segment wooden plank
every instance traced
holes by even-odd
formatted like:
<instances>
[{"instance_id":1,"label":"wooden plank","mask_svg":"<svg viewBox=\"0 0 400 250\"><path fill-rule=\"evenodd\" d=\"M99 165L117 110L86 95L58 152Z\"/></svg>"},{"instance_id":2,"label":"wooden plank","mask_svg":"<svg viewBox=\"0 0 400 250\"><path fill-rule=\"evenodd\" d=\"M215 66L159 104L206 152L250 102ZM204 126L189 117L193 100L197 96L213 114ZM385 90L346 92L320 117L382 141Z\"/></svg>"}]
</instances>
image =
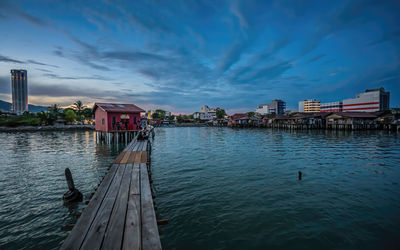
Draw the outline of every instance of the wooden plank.
<instances>
[{"instance_id":1,"label":"wooden plank","mask_svg":"<svg viewBox=\"0 0 400 250\"><path fill-rule=\"evenodd\" d=\"M115 175L119 165L112 165L110 169L104 178L88 205L83 211L81 215L73 229L69 235L64 242L60 249L79 249L95 217L106 194Z\"/></svg>"},{"instance_id":2,"label":"wooden plank","mask_svg":"<svg viewBox=\"0 0 400 250\"><path fill-rule=\"evenodd\" d=\"M120 250L122 245L123 236L125 225L125 220L127 209L129 189L131 181L132 173L132 165L126 166L119 189L118 194L114 206L112 210L111 216L106 229L103 242L101 249L111 249Z\"/></svg>"},{"instance_id":3,"label":"wooden plank","mask_svg":"<svg viewBox=\"0 0 400 250\"><path fill-rule=\"evenodd\" d=\"M82 249L99 249L102 243L105 231L110 218L111 214L119 189L123 175L126 165L119 165L117 172L103 201L99 209L99 213L96 216L88 232L86 237L83 242Z\"/></svg>"},{"instance_id":4,"label":"wooden plank","mask_svg":"<svg viewBox=\"0 0 400 250\"><path fill-rule=\"evenodd\" d=\"M133 167L131 181L130 190L130 194L140 194L140 164L138 163L132 164ZM128 163L127 165L129 165Z\"/></svg>"},{"instance_id":5,"label":"wooden plank","mask_svg":"<svg viewBox=\"0 0 400 250\"><path fill-rule=\"evenodd\" d=\"M140 178L139 164L134 164L133 167L132 176L129 191L129 196L127 212L125 224L125 228L123 241L122 248L123 250L134 249L141 249L141 222L140 199L140 184L139 182Z\"/></svg>"},{"instance_id":6,"label":"wooden plank","mask_svg":"<svg viewBox=\"0 0 400 250\"><path fill-rule=\"evenodd\" d=\"M140 146L142 141L137 141L137 144L136 142L134 149L133 147L132 151L137 151L138 147Z\"/></svg>"},{"instance_id":7,"label":"wooden plank","mask_svg":"<svg viewBox=\"0 0 400 250\"><path fill-rule=\"evenodd\" d=\"M135 154L134 164L135 163L140 163L141 157L141 151L137 151Z\"/></svg>"},{"instance_id":8,"label":"wooden plank","mask_svg":"<svg viewBox=\"0 0 400 250\"><path fill-rule=\"evenodd\" d=\"M149 141L145 140L142 147L142 151L147 151L147 142Z\"/></svg>"},{"instance_id":9,"label":"wooden plank","mask_svg":"<svg viewBox=\"0 0 400 250\"><path fill-rule=\"evenodd\" d=\"M119 164L122 159L124 156L126 152L124 151L120 153L117 157L113 163L115 164Z\"/></svg>"},{"instance_id":10,"label":"wooden plank","mask_svg":"<svg viewBox=\"0 0 400 250\"><path fill-rule=\"evenodd\" d=\"M153 203L150 185L147 170L146 164L142 163L140 165L140 173L141 179L140 177L141 193L141 208L142 230L142 250L155 249L161 249L161 244L157 224Z\"/></svg>"},{"instance_id":11,"label":"wooden plank","mask_svg":"<svg viewBox=\"0 0 400 250\"><path fill-rule=\"evenodd\" d=\"M137 147L139 143L139 141L135 141L137 142L130 148L130 151L136 151L135 148L137 148Z\"/></svg>"},{"instance_id":12,"label":"wooden plank","mask_svg":"<svg viewBox=\"0 0 400 250\"><path fill-rule=\"evenodd\" d=\"M127 162L129 164L133 164L134 162L136 152L132 151L134 152L131 152L130 156Z\"/></svg>"},{"instance_id":13,"label":"wooden plank","mask_svg":"<svg viewBox=\"0 0 400 250\"><path fill-rule=\"evenodd\" d=\"M147 151L142 151L141 159L141 163L147 163Z\"/></svg>"},{"instance_id":14,"label":"wooden plank","mask_svg":"<svg viewBox=\"0 0 400 250\"><path fill-rule=\"evenodd\" d=\"M121 164L126 164L132 152L131 151L127 151L126 153L125 151L125 154L120 163Z\"/></svg>"}]
</instances>

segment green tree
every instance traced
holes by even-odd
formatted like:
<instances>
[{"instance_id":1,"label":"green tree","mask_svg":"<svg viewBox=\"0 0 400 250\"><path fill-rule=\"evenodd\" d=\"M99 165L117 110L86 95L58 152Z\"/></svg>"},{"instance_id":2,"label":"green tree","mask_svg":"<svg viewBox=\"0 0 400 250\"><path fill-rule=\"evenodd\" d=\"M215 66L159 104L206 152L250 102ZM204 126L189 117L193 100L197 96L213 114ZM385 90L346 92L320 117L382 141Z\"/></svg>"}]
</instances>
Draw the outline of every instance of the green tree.
<instances>
[{"instance_id":1,"label":"green tree","mask_svg":"<svg viewBox=\"0 0 400 250\"><path fill-rule=\"evenodd\" d=\"M77 115L75 113L72 109L65 109L63 112L64 116L64 119L69 123L71 123L77 119Z\"/></svg>"},{"instance_id":2,"label":"green tree","mask_svg":"<svg viewBox=\"0 0 400 250\"><path fill-rule=\"evenodd\" d=\"M181 115L178 115L177 118L178 123L181 123L184 119L185 118Z\"/></svg>"},{"instance_id":3,"label":"green tree","mask_svg":"<svg viewBox=\"0 0 400 250\"><path fill-rule=\"evenodd\" d=\"M255 114L255 112L249 112L247 113L248 117L253 117Z\"/></svg>"},{"instance_id":4,"label":"green tree","mask_svg":"<svg viewBox=\"0 0 400 250\"><path fill-rule=\"evenodd\" d=\"M48 108L48 113L47 124L52 125L53 125L55 121L59 118L60 114L60 110L59 105L55 104L54 104L49 107Z\"/></svg>"},{"instance_id":5,"label":"green tree","mask_svg":"<svg viewBox=\"0 0 400 250\"><path fill-rule=\"evenodd\" d=\"M224 109L218 109L216 112L216 117L219 119L221 119L225 117L226 113Z\"/></svg>"},{"instance_id":6,"label":"green tree","mask_svg":"<svg viewBox=\"0 0 400 250\"><path fill-rule=\"evenodd\" d=\"M93 112L91 108L85 108L82 113L83 113L83 116L86 117L84 118L89 120L92 119Z\"/></svg>"},{"instance_id":7,"label":"green tree","mask_svg":"<svg viewBox=\"0 0 400 250\"><path fill-rule=\"evenodd\" d=\"M165 111L161 109L157 109L156 111L155 109L155 113L157 113L159 118L164 119L166 114L166 111Z\"/></svg>"},{"instance_id":8,"label":"green tree","mask_svg":"<svg viewBox=\"0 0 400 250\"><path fill-rule=\"evenodd\" d=\"M80 100L78 100L72 105L73 107L73 109L76 113L79 121L80 120L82 119L82 113L85 108L86 108Z\"/></svg>"},{"instance_id":9,"label":"green tree","mask_svg":"<svg viewBox=\"0 0 400 250\"><path fill-rule=\"evenodd\" d=\"M172 115L168 118L170 120L168 121L173 121L175 117L176 116Z\"/></svg>"},{"instance_id":10,"label":"green tree","mask_svg":"<svg viewBox=\"0 0 400 250\"><path fill-rule=\"evenodd\" d=\"M38 119L39 117L40 123L41 124L47 125L49 124L48 121L49 117L48 113L47 113L43 111L42 111L38 113L37 114Z\"/></svg>"},{"instance_id":11,"label":"green tree","mask_svg":"<svg viewBox=\"0 0 400 250\"><path fill-rule=\"evenodd\" d=\"M152 115L152 118L155 119L159 119L160 117L159 113L154 112Z\"/></svg>"}]
</instances>

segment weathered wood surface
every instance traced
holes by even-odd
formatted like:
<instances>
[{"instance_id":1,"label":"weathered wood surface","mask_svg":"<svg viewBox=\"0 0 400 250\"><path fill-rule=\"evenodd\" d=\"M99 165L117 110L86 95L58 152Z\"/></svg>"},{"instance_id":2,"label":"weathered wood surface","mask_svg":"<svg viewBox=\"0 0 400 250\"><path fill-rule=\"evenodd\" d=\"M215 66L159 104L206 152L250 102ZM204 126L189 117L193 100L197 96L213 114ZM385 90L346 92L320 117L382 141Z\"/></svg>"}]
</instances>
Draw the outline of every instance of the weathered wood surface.
<instances>
[{"instance_id":1,"label":"weathered wood surface","mask_svg":"<svg viewBox=\"0 0 400 250\"><path fill-rule=\"evenodd\" d=\"M161 245L158 230L154 208L148 172L146 163L147 159L147 140L145 141L132 141L117 158L82 214L61 248L64 249L161 249Z\"/></svg>"}]
</instances>

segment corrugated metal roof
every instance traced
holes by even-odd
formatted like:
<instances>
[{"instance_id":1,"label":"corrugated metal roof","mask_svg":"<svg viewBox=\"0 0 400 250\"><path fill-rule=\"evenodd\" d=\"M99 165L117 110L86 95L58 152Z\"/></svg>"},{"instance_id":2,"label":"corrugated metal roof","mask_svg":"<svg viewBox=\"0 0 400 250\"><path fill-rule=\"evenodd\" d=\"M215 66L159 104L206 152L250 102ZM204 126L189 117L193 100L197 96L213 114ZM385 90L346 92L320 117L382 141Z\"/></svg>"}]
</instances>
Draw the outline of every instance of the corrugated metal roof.
<instances>
[{"instance_id":1,"label":"corrugated metal roof","mask_svg":"<svg viewBox=\"0 0 400 250\"><path fill-rule=\"evenodd\" d=\"M95 103L94 106L93 110L94 112L97 108L98 107L107 112L145 112L144 110L133 104L126 104L108 103Z\"/></svg>"}]
</instances>

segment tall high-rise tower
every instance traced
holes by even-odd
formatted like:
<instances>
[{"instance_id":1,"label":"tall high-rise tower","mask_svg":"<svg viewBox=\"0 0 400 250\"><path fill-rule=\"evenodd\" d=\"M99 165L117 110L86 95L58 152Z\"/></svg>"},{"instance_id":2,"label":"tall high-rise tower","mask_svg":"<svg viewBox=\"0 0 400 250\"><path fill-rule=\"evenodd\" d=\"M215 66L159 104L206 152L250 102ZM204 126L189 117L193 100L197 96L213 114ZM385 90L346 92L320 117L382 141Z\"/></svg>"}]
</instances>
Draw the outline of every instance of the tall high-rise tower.
<instances>
[{"instance_id":1,"label":"tall high-rise tower","mask_svg":"<svg viewBox=\"0 0 400 250\"><path fill-rule=\"evenodd\" d=\"M25 70L18 70L12 69L11 72L12 94L12 111L16 112L17 114L21 114L25 111L28 111L28 104L27 83L27 71Z\"/></svg>"}]
</instances>

